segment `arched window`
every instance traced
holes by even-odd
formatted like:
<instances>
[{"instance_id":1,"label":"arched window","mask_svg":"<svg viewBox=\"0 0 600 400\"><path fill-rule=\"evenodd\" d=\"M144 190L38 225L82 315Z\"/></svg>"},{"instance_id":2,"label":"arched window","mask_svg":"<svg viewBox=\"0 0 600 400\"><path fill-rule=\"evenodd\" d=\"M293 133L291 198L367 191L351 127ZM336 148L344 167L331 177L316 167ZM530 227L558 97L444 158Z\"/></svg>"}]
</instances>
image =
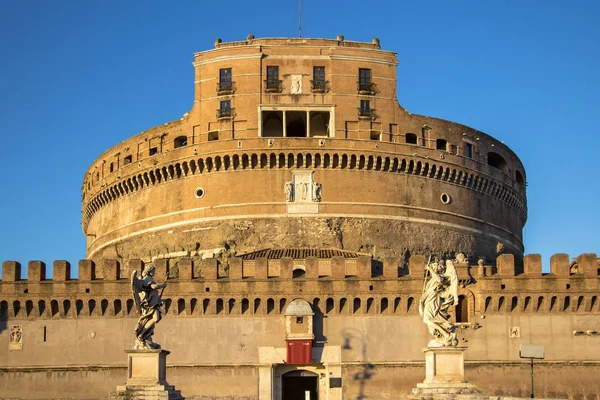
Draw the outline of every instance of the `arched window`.
<instances>
[{"instance_id":1,"label":"arched window","mask_svg":"<svg viewBox=\"0 0 600 400\"><path fill-rule=\"evenodd\" d=\"M333 298L327 298L326 303L326 313L328 314L333 311L334 307L334 302Z\"/></svg>"},{"instance_id":2,"label":"arched window","mask_svg":"<svg viewBox=\"0 0 600 400\"><path fill-rule=\"evenodd\" d=\"M59 316L58 300L52 300L51 303L51 316L54 317Z\"/></svg>"},{"instance_id":3,"label":"arched window","mask_svg":"<svg viewBox=\"0 0 600 400\"><path fill-rule=\"evenodd\" d=\"M274 304L274 299L270 298L268 299L267 300L267 314L269 314L273 312L274 311L274 307L275 303Z\"/></svg>"},{"instance_id":4,"label":"arched window","mask_svg":"<svg viewBox=\"0 0 600 400\"><path fill-rule=\"evenodd\" d=\"M489 152L488 155L488 165L489 165L502 171L507 172L507 165L506 161L500 154L493 152Z\"/></svg>"},{"instance_id":5,"label":"arched window","mask_svg":"<svg viewBox=\"0 0 600 400\"><path fill-rule=\"evenodd\" d=\"M492 300L492 299L489 295L485 300L485 304L484 309L486 313L488 310L489 312Z\"/></svg>"},{"instance_id":6,"label":"arched window","mask_svg":"<svg viewBox=\"0 0 600 400\"><path fill-rule=\"evenodd\" d=\"M108 301L107 299L103 299L101 302L101 315L105 315L106 312L108 308Z\"/></svg>"},{"instance_id":7,"label":"arched window","mask_svg":"<svg viewBox=\"0 0 600 400\"><path fill-rule=\"evenodd\" d=\"M31 300L27 300L26 303L26 315L29 316L30 316L33 310L33 302Z\"/></svg>"},{"instance_id":8,"label":"arched window","mask_svg":"<svg viewBox=\"0 0 600 400\"><path fill-rule=\"evenodd\" d=\"M187 146L187 137L185 136L180 136L174 139L174 148L177 148Z\"/></svg>"},{"instance_id":9,"label":"arched window","mask_svg":"<svg viewBox=\"0 0 600 400\"><path fill-rule=\"evenodd\" d=\"M382 298L380 304L380 313L384 313L387 311L388 305L388 299L386 298Z\"/></svg>"},{"instance_id":10,"label":"arched window","mask_svg":"<svg viewBox=\"0 0 600 400\"><path fill-rule=\"evenodd\" d=\"M456 315L456 322L459 323L467 323L469 322L468 299L463 295L459 295L458 298L458 304L457 304L455 309Z\"/></svg>"},{"instance_id":11,"label":"arched window","mask_svg":"<svg viewBox=\"0 0 600 400\"><path fill-rule=\"evenodd\" d=\"M515 179L517 183L521 186L525 186L525 182L524 178L522 174L518 169L515 174Z\"/></svg>"},{"instance_id":12,"label":"arched window","mask_svg":"<svg viewBox=\"0 0 600 400\"><path fill-rule=\"evenodd\" d=\"M294 266L293 269L293 279L298 278L304 278L305 276L305 267L303 266Z\"/></svg>"},{"instance_id":13,"label":"arched window","mask_svg":"<svg viewBox=\"0 0 600 400\"><path fill-rule=\"evenodd\" d=\"M340 314L345 311L346 304L347 300L346 298L342 298L340 299L339 308L339 312Z\"/></svg>"},{"instance_id":14,"label":"arched window","mask_svg":"<svg viewBox=\"0 0 600 400\"><path fill-rule=\"evenodd\" d=\"M406 144L412 144L416 145L417 143L417 135L413 133L407 133L405 136L405 140Z\"/></svg>"},{"instance_id":15,"label":"arched window","mask_svg":"<svg viewBox=\"0 0 600 400\"><path fill-rule=\"evenodd\" d=\"M70 299L69 301L68 299L63 301L63 307L64 315L67 316L68 316L70 312L71 304Z\"/></svg>"},{"instance_id":16,"label":"arched window","mask_svg":"<svg viewBox=\"0 0 600 400\"><path fill-rule=\"evenodd\" d=\"M223 311L224 307L224 304L223 299L219 298L216 301L216 313L219 314Z\"/></svg>"},{"instance_id":17,"label":"arched window","mask_svg":"<svg viewBox=\"0 0 600 400\"><path fill-rule=\"evenodd\" d=\"M186 314L185 313L185 301L183 298L179 298L181 299L178 299L178 315Z\"/></svg>"},{"instance_id":18,"label":"arched window","mask_svg":"<svg viewBox=\"0 0 600 400\"><path fill-rule=\"evenodd\" d=\"M79 300L76 300L76 316L78 316L80 315L83 308L83 301L81 299L77 299ZM133 300L132 301L133 303Z\"/></svg>"},{"instance_id":19,"label":"arched window","mask_svg":"<svg viewBox=\"0 0 600 400\"><path fill-rule=\"evenodd\" d=\"M353 314L359 313L360 312L361 304L361 299L359 298L355 298L353 302Z\"/></svg>"}]
</instances>

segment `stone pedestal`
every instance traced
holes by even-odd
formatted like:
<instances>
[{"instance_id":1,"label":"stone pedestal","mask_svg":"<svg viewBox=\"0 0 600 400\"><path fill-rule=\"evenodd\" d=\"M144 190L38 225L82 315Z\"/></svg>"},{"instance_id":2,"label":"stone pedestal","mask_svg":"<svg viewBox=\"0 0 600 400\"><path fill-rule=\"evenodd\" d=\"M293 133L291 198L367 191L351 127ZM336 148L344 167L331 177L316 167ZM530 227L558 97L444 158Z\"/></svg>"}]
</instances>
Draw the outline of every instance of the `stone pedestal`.
<instances>
[{"instance_id":1,"label":"stone pedestal","mask_svg":"<svg viewBox=\"0 0 600 400\"><path fill-rule=\"evenodd\" d=\"M426 377L423 383L419 383L415 389L414 388L409 398L416 399L472 399L483 398L479 389L466 381L464 371L464 352L467 347L444 347L440 348L428 348L424 349L426 361Z\"/></svg>"},{"instance_id":2,"label":"stone pedestal","mask_svg":"<svg viewBox=\"0 0 600 400\"><path fill-rule=\"evenodd\" d=\"M151 350L126 350L128 361L128 372L127 383L123 386L117 386L117 390L109 395L111 400L146 399L167 400L183 400L181 393L172 386L168 385L166 378L166 357L171 352L161 349Z\"/></svg>"}]
</instances>

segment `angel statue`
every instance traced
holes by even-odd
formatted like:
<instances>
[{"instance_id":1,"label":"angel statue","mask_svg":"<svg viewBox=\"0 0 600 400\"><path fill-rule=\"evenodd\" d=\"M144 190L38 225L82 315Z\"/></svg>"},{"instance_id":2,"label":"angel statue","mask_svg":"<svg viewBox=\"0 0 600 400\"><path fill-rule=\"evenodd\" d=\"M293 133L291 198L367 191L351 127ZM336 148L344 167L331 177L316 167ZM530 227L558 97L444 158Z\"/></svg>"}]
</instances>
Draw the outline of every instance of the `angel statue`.
<instances>
[{"instance_id":1,"label":"angel statue","mask_svg":"<svg viewBox=\"0 0 600 400\"><path fill-rule=\"evenodd\" d=\"M161 299L162 291L159 295L158 290L166 288L166 283L159 284L154 281L155 267L151 265L147 265L142 272L142 279L137 278L137 271L133 271L131 278L133 297L135 301L137 310L141 315L137 323L135 330L136 339L134 349L161 349L160 345L152 341L155 326L161 319L161 307L163 303Z\"/></svg>"},{"instance_id":2,"label":"angel statue","mask_svg":"<svg viewBox=\"0 0 600 400\"><path fill-rule=\"evenodd\" d=\"M428 328L434 339L429 342L428 347L438 347L457 346L458 342L455 331L455 325L449 321L450 315L448 312L449 307L457 305L458 301L457 290L457 286L458 280L456 270L452 261L448 260L444 263L438 260L429 263L425 268L425 281L422 295L419 302L419 312ZM430 274L430 280L426 279Z\"/></svg>"}]
</instances>

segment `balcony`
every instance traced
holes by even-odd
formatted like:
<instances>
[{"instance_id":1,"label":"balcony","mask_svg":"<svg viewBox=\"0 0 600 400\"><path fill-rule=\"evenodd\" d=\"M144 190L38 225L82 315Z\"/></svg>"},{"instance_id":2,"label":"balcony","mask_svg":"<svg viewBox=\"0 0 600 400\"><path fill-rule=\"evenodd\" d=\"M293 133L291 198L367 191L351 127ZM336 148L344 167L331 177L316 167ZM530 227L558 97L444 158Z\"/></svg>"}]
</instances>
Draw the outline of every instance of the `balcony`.
<instances>
[{"instance_id":1,"label":"balcony","mask_svg":"<svg viewBox=\"0 0 600 400\"><path fill-rule=\"evenodd\" d=\"M220 95L229 95L234 93L236 89L236 87L235 82L218 82L217 85L217 94Z\"/></svg>"},{"instance_id":2,"label":"balcony","mask_svg":"<svg viewBox=\"0 0 600 400\"><path fill-rule=\"evenodd\" d=\"M358 88L358 93L362 95L374 95L379 92L378 91L377 87L374 83L370 82L357 82Z\"/></svg>"},{"instance_id":3,"label":"balcony","mask_svg":"<svg viewBox=\"0 0 600 400\"><path fill-rule=\"evenodd\" d=\"M265 92L270 93L281 93L283 89L283 87L282 80L264 80L264 84Z\"/></svg>"},{"instance_id":4,"label":"balcony","mask_svg":"<svg viewBox=\"0 0 600 400\"><path fill-rule=\"evenodd\" d=\"M376 111L375 109L370 109L358 108L358 115L359 119L369 119L373 120L377 118Z\"/></svg>"},{"instance_id":5,"label":"balcony","mask_svg":"<svg viewBox=\"0 0 600 400\"><path fill-rule=\"evenodd\" d=\"M235 115L235 113L234 108L226 108L222 109L217 109L217 119L230 119L234 117Z\"/></svg>"},{"instance_id":6,"label":"balcony","mask_svg":"<svg viewBox=\"0 0 600 400\"><path fill-rule=\"evenodd\" d=\"M314 81L312 80L310 81L311 85L311 91L314 93L325 93L329 91L329 81L322 80L318 80Z\"/></svg>"}]
</instances>

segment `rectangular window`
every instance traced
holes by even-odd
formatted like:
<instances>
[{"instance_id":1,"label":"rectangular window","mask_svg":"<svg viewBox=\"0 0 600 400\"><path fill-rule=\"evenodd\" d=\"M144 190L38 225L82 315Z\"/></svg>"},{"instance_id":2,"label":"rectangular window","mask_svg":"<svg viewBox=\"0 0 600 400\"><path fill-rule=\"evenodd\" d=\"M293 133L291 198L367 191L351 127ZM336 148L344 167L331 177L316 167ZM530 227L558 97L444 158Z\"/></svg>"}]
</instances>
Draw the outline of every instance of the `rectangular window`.
<instances>
[{"instance_id":1,"label":"rectangular window","mask_svg":"<svg viewBox=\"0 0 600 400\"><path fill-rule=\"evenodd\" d=\"M231 91L232 89L232 69L230 68L226 68L224 69L220 69L219 80L219 91Z\"/></svg>"},{"instance_id":2,"label":"rectangular window","mask_svg":"<svg viewBox=\"0 0 600 400\"><path fill-rule=\"evenodd\" d=\"M466 143L465 146L465 156L469 158L472 158L473 154L473 145L470 143Z\"/></svg>"},{"instance_id":3,"label":"rectangular window","mask_svg":"<svg viewBox=\"0 0 600 400\"><path fill-rule=\"evenodd\" d=\"M371 70L369 69L365 69L361 68L360 70L359 68L359 91L364 91L371 92Z\"/></svg>"},{"instance_id":4,"label":"rectangular window","mask_svg":"<svg viewBox=\"0 0 600 400\"><path fill-rule=\"evenodd\" d=\"M361 100L360 102L359 115L361 117L371 117L371 112L370 101L368 100Z\"/></svg>"},{"instance_id":5,"label":"rectangular window","mask_svg":"<svg viewBox=\"0 0 600 400\"><path fill-rule=\"evenodd\" d=\"M312 90L317 91L325 91L326 87L325 78L325 67L321 66L314 66L313 69L313 75Z\"/></svg>"},{"instance_id":6,"label":"rectangular window","mask_svg":"<svg viewBox=\"0 0 600 400\"><path fill-rule=\"evenodd\" d=\"M279 83L279 70L278 66L267 66L267 72L266 89L269 90L279 90L280 86Z\"/></svg>"},{"instance_id":7,"label":"rectangular window","mask_svg":"<svg viewBox=\"0 0 600 400\"><path fill-rule=\"evenodd\" d=\"M124 158L123 164L126 165L130 164L132 161L132 157L133 156L129 155L125 157Z\"/></svg>"},{"instance_id":8,"label":"rectangular window","mask_svg":"<svg viewBox=\"0 0 600 400\"><path fill-rule=\"evenodd\" d=\"M110 173L114 172L114 164L112 161L110 164Z\"/></svg>"},{"instance_id":9,"label":"rectangular window","mask_svg":"<svg viewBox=\"0 0 600 400\"><path fill-rule=\"evenodd\" d=\"M220 101L220 108L218 114L219 118L231 117L232 115L231 102L230 100Z\"/></svg>"},{"instance_id":10,"label":"rectangular window","mask_svg":"<svg viewBox=\"0 0 600 400\"><path fill-rule=\"evenodd\" d=\"M149 151L149 155L152 156L156 155L158 152L158 148L156 147L151 147Z\"/></svg>"},{"instance_id":11,"label":"rectangular window","mask_svg":"<svg viewBox=\"0 0 600 400\"><path fill-rule=\"evenodd\" d=\"M219 132L217 131L211 131L213 132L208 132L208 141L214 141L219 139Z\"/></svg>"},{"instance_id":12,"label":"rectangular window","mask_svg":"<svg viewBox=\"0 0 600 400\"><path fill-rule=\"evenodd\" d=\"M447 149L447 141L443 139L437 139L436 142L436 148L437 150L441 150L446 151Z\"/></svg>"}]
</instances>

